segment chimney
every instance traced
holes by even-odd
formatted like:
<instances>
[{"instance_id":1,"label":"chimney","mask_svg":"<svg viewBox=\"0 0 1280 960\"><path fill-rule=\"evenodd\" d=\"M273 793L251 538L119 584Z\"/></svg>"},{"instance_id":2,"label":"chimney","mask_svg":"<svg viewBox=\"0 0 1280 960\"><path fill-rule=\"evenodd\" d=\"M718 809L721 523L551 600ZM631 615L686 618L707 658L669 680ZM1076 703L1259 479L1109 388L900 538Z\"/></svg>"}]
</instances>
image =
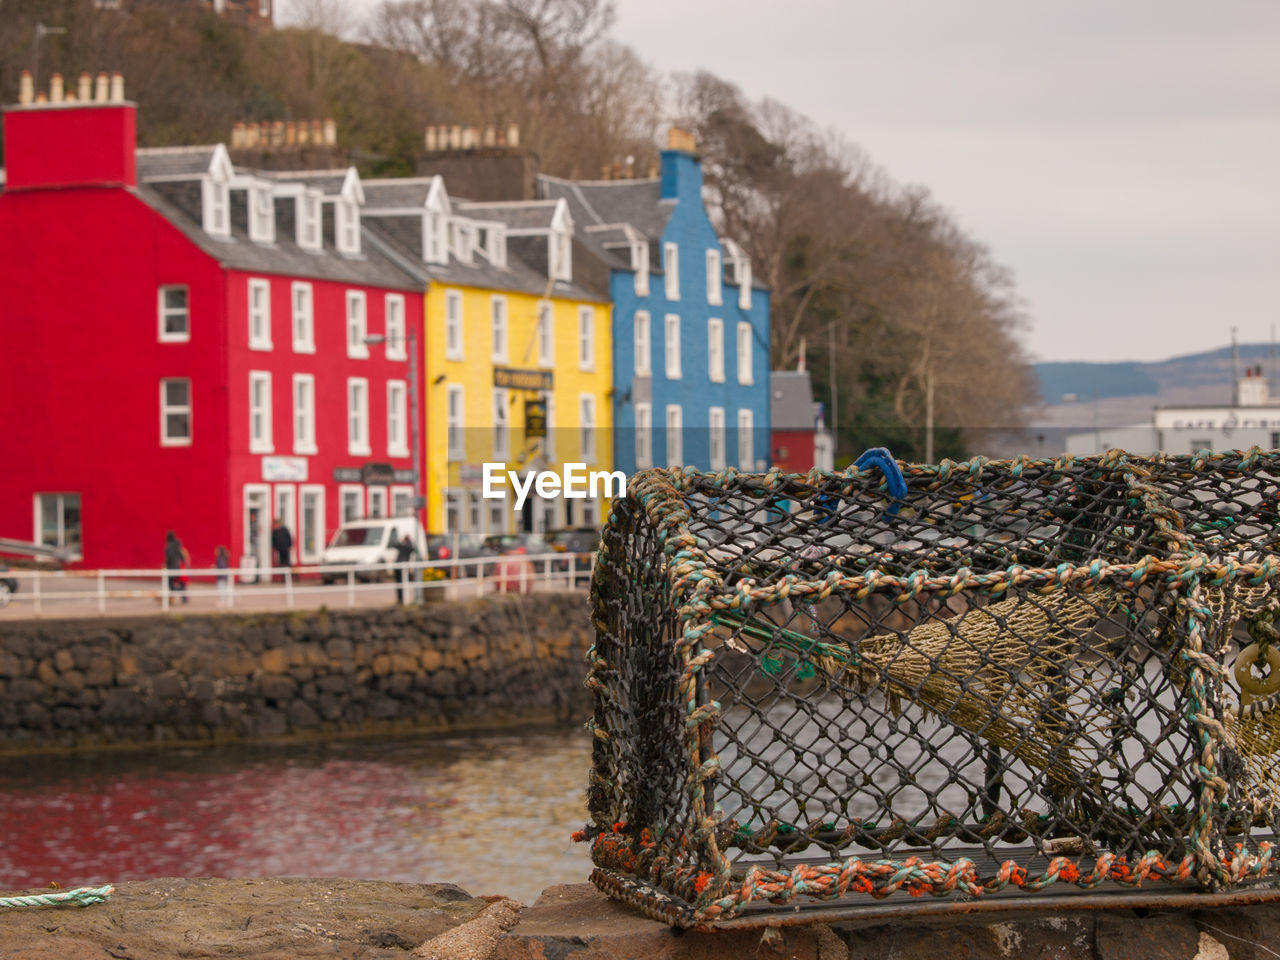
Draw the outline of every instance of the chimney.
<instances>
[{"instance_id":1,"label":"chimney","mask_svg":"<svg viewBox=\"0 0 1280 960\"><path fill-rule=\"evenodd\" d=\"M310 141L310 126L309 122L304 120L297 123L297 142L300 146L307 145Z\"/></svg>"},{"instance_id":2,"label":"chimney","mask_svg":"<svg viewBox=\"0 0 1280 960\"><path fill-rule=\"evenodd\" d=\"M245 145L245 128L243 122L235 122L233 126L230 139L230 149L242 149Z\"/></svg>"},{"instance_id":3,"label":"chimney","mask_svg":"<svg viewBox=\"0 0 1280 960\"><path fill-rule=\"evenodd\" d=\"M520 137L518 124L514 123L510 123L507 127L506 140L506 145L510 148L515 148L519 146Z\"/></svg>"},{"instance_id":4,"label":"chimney","mask_svg":"<svg viewBox=\"0 0 1280 960\"><path fill-rule=\"evenodd\" d=\"M425 150L429 153L433 153L437 151L437 145L436 128L432 125L428 125L425 130L424 138Z\"/></svg>"},{"instance_id":5,"label":"chimney","mask_svg":"<svg viewBox=\"0 0 1280 960\"><path fill-rule=\"evenodd\" d=\"M476 128L472 126L465 126L462 132L462 148L467 150L472 149L476 146Z\"/></svg>"},{"instance_id":6,"label":"chimney","mask_svg":"<svg viewBox=\"0 0 1280 960\"><path fill-rule=\"evenodd\" d=\"M92 76L87 72L81 72L78 79L78 84L77 97L80 102L90 102L92 95Z\"/></svg>"},{"instance_id":7,"label":"chimney","mask_svg":"<svg viewBox=\"0 0 1280 960\"><path fill-rule=\"evenodd\" d=\"M284 125L283 121L275 121L272 126L271 143L272 147L279 147L284 145Z\"/></svg>"},{"instance_id":8,"label":"chimney","mask_svg":"<svg viewBox=\"0 0 1280 960\"><path fill-rule=\"evenodd\" d=\"M49 101L52 103L61 103L64 98L64 87L62 75L56 72L50 76L50 84Z\"/></svg>"},{"instance_id":9,"label":"chimney","mask_svg":"<svg viewBox=\"0 0 1280 960\"><path fill-rule=\"evenodd\" d=\"M491 124L486 124L483 129L483 146L491 148L496 146L497 133L495 125Z\"/></svg>"},{"instance_id":10,"label":"chimney","mask_svg":"<svg viewBox=\"0 0 1280 960\"><path fill-rule=\"evenodd\" d=\"M320 119L313 119L311 122L311 142L315 145L321 145L323 142L323 127Z\"/></svg>"},{"instance_id":11,"label":"chimney","mask_svg":"<svg viewBox=\"0 0 1280 960\"><path fill-rule=\"evenodd\" d=\"M22 105L31 105L34 101L34 87L32 75L29 70L23 70L20 79L20 84L19 103Z\"/></svg>"},{"instance_id":12,"label":"chimney","mask_svg":"<svg viewBox=\"0 0 1280 960\"><path fill-rule=\"evenodd\" d=\"M94 101L100 103L106 103L108 100L109 86L109 78L105 72L100 72L97 76L96 80Z\"/></svg>"},{"instance_id":13,"label":"chimney","mask_svg":"<svg viewBox=\"0 0 1280 960\"><path fill-rule=\"evenodd\" d=\"M696 144L692 133L681 128L673 126L668 130L668 150L679 151L690 153L696 153Z\"/></svg>"},{"instance_id":14,"label":"chimney","mask_svg":"<svg viewBox=\"0 0 1280 960\"><path fill-rule=\"evenodd\" d=\"M295 146L297 143L297 129L294 121L287 121L285 125L285 144L288 146Z\"/></svg>"},{"instance_id":15,"label":"chimney","mask_svg":"<svg viewBox=\"0 0 1280 960\"><path fill-rule=\"evenodd\" d=\"M695 151L695 143L692 134L677 127L671 127L668 136L668 149L661 151L661 177L660 196L664 199L686 199L700 204L703 185L702 171L700 161Z\"/></svg>"},{"instance_id":16,"label":"chimney","mask_svg":"<svg viewBox=\"0 0 1280 960\"><path fill-rule=\"evenodd\" d=\"M461 145L461 139L462 135L460 125L455 124L450 128L449 137L449 148L455 150L460 149Z\"/></svg>"},{"instance_id":17,"label":"chimney","mask_svg":"<svg viewBox=\"0 0 1280 960\"><path fill-rule=\"evenodd\" d=\"M122 73L116 72L111 75L110 84L110 101L114 103L120 103L124 101L124 82Z\"/></svg>"},{"instance_id":18,"label":"chimney","mask_svg":"<svg viewBox=\"0 0 1280 960\"><path fill-rule=\"evenodd\" d=\"M331 118L326 118L323 122L323 144L330 146L336 145L336 122Z\"/></svg>"},{"instance_id":19,"label":"chimney","mask_svg":"<svg viewBox=\"0 0 1280 960\"><path fill-rule=\"evenodd\" d=\"M625 166L624 175L626 179L633 179L635 175L635 159L633 155L627 155L625 162Z\"/></svg>"}]
</instances>

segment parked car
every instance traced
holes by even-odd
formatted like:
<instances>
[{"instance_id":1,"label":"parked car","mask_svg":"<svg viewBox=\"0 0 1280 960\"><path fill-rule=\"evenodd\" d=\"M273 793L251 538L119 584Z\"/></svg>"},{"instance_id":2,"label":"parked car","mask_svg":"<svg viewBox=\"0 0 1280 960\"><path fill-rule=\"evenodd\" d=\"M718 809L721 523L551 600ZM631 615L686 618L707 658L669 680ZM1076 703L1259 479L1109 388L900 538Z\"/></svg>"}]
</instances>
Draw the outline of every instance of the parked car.
<instances>
[{"instance_id":1,"label":"parked car","mask_svg":"<svg viewBox=\"0 0 1280 960\"><path fill-rule=\"evenodd\" d=\"M590 574L591 568L591 560L589 555L597 550L600 540L600 530L594 527L581 527L564 529L545 534L544 539L554 552L570 554L575 556L556 560L552 568L561 572L567 572L570 568L571 562L575 574L582 573Z\"/></svg>"},{"instance_id":2,"label":"parked car","mask_svg":"<svg viewBox=\"0 0 1280 960\"><path fill-rule=\"evenodd\" d=\"M11 576L5 576L11 573L10 568L6 565L0 564L0 608L7 606L11 599L12 595L16 593L18 589L18 582L16 578Z\"/></svg>"},{"instance_id":3,"label":"parked car","mask_svg":"<svg viewBox=\"0 0 1280 960\"><path fill-rule=\"evenodd\" d=\"M486 539L483 534L432 534L427 537L427 559L435 561L441 560L481 558L494 556L495 552L486 546ZM492 564L477 562L456 565L448 569L447 576L453 579L489 575Z\"/></svg>"},{"instance_id":4,"label":"parked car","mask_svg":"<svg viewBox=\"0 0 1280 960\"><path fill-rule=\"evenodd\" d=\"M373 567L396 561L396 546L407 534L414 540L419 558L427 557L426 537L416 518L410 517L353 520L341 525L322 554L321 562L323 566L348 566ZM323 582L327 584L346 579L346 570L322 573ZM372 580L379 576L381 571L369 569L356 571L356 579Z\"/></svg>"}]
</instances>

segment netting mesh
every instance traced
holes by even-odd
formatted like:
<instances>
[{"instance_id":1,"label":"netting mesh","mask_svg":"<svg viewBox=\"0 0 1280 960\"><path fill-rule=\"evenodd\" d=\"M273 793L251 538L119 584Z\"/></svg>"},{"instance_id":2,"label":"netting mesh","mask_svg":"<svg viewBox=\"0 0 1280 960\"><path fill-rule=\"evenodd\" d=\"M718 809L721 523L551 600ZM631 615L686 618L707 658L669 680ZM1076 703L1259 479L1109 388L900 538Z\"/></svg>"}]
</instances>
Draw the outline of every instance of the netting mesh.
<instances>
[{"instance_id":1,"label":"netting mesh","mask_svg":"<svg viewBox=\"0 0 1280 960\"><path fill-rule=\"evenodd\" d=\"M673 923L721 920L764 903L906 893L981 895L1012 886L1034 891L1059 883L1093 886L1170 880L1214 888L1254 881L1268 872L1280 790L1273 754L1280 745L1280 637L1273 626L1280 453L1253 452L1143 459L1115 451L1101 458L904 465L906 496L890 497L880 469L797 475L647 471L612 508L592 585L598 639L590 655L595 744L589 798L596 883Z\"/></svg>"}]
</instances>

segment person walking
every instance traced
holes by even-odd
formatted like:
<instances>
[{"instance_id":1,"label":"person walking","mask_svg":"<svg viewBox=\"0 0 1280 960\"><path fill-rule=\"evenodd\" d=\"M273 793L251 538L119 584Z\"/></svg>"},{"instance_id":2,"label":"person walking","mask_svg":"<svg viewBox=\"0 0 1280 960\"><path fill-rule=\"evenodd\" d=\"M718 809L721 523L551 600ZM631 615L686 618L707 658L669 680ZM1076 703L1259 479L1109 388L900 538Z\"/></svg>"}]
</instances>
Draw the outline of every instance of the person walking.
<instances>
[{"instance_id":1,"label":"person walking","mask_svg":"<svg viewBox=\"0 0 1280 960\"><path fill-rule=\"evenodd\" d=\"M286 568L291 565L291 554L293 543L293 538L290 531L280 518L276 518L273 523L271 537L271 543L275 556L275 567ZM284 578L283 572L281 578L282 582Z\"/></svg>"},{"instance_id":2,"label":"person walking","mask_svg":"<svg viewBox=\"0 0 1280 960\"><path fill-rule=\"evenodd\" d=\"M396 553L395 562L400 565L418 558L418 552L410 536L407 532L396 546ZM397 588L397 603L402 605L405 603L404 594L405 583L413 576L413 571L406 568L401 568L396 570Z\"/></svg>"},{"instance_id":3,"label":"person walking","mask_svg":"<svg viewBox=\"0 0 1280 960\"><path fill-rule=\"evenodd\" d=\"M221 572L217 576L218 606L224 607L229 605L230 593L230 581L229 574ZM223 545L218 545L215 552L215 567L220 571L229 570L230 564L229 550Z\"/></svg>"},{"instance_id":4,"label":"person walking","mask_svg":"<svg viewBox=\"0 0 1280 960\"><path fill-rule=\"evenodd\" d=\"M164 556L165 569L175 571L180 571L189 566L190 562L189 554L173 530L168 530L166 536ZM182 600L184 604L189 603L189 597L186 592L187 578L184 574L169 574L169 588L171 592L182 594Z\"/></svg>"}]
</instances>

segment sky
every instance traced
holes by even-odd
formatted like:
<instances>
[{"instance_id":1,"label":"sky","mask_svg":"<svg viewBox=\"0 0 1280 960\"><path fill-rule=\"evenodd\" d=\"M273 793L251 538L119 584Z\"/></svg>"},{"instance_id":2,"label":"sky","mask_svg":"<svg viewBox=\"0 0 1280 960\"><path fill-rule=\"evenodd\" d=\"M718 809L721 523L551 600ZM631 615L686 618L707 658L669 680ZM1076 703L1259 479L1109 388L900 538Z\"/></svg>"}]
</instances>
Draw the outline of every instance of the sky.
<instances>
[{"instance_id":1,"label":"sky","mask_svg":"<svg viewBox=\"0 0 1280 960\"><path fill-rule=\"evenodd\" d=\"M845 135L900 184L922 185L1013 274L1029 321L1022 338L1034 360L1154 360L1226 345L1235 326L1242 342L1265 342L1280 317L1280 3L1264 0L933 0L619 0L614 36L662 72L707 70L740 86L751 99L770 97Z\"/></svg>"}]
</instances>

